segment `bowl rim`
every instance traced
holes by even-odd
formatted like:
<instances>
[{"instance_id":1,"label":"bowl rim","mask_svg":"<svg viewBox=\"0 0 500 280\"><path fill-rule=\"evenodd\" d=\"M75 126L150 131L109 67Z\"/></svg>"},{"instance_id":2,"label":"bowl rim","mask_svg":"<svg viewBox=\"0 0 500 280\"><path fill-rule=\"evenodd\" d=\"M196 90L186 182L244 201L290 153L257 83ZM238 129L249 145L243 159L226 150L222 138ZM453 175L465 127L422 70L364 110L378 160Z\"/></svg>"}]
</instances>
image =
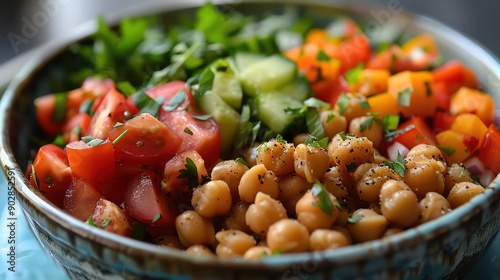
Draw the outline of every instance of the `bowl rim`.
<instances>
[{"instance_id":1,"label":"bowl rim","mask_svg":"<svg viewBox=\"0 0 500 280\"><path fill-rule=\"evenodd\" d=\"M481 206L491 200L498 200L500 196L500 175L495 179L485 191L484 195L475 198L469 203L436 220L431 221L393 236L324 252L304 253L285 255L269 258L264 261L254 262L207 257L195 257L185 254L179 254L178 250L160 247L117 235L89 226L64 212L42 196L30 184L14 157L10 146L7 128L9 105L17 94L44 65L54 57L58 55L65 46L90 35L96 28L95 21L89 21L79 26L72 35L59 40L50 42L36 49L39 55L22 68L9 84L1 100L0 107L3 120L0 120L0 130L2 134L0 141L0 159L6 177L14 182L18 194L35 209L47 216L50 221L59 225L69 232L83 238L120 252L144 255L153 255L163 258L173 258L195 265L225 266L229 264L248 268L265 266L272 269L304 262L312 258L317 258L321 260L347 262L354 259L358 260L366 256L366 252L370 251L378 256L392 252L402 242L409 244L417 243L431 238L433 234L443 229L442 224L443 220L448 220L444 233L456 227L465 219L470 219L472 214L477 212ZM480 44L451 28L435 20L421 15L405 13L400 16L409 18L426 26L435 26L447 40L454 37L453 41L460 40L463 48L473 51L478 58L497 74L495 78L500 79L500 63L494 55ZM117 23L123 14L133 17L146 15L152 12L166 13L179 9L196 7L205 1L170 1L169 5L162 1L152 1L153 4L143 5L132 5L127 9L105 17L109 23ZM356 4L349 1L339 1L343 4L336 3L326 0L314 0L306 3L307 5L328 6L351 12L357 10ZM231 1L212 1L216 4L245 3L269 3L265 0ZM276 0L271 3L288 3L300 5L304 1L294 0Z\"/></svg>"}]
</instances>

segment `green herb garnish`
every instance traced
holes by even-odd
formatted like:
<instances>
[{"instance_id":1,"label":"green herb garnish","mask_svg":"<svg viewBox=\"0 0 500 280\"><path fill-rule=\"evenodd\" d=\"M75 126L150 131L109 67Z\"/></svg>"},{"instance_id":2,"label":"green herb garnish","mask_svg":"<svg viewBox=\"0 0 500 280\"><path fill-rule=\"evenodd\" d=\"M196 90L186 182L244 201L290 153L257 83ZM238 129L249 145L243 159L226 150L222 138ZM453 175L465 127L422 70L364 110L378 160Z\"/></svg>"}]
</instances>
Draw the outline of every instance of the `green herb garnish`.
<instances>
[{"instance_id":1,"label":"green herb garnish","mask_svg":"<svg viewBox=\"0 0 500 280\"><path fill-rule=\"evenodd\" d=\"M318 207L325 213L329 215L333 215L333 208L334 206L332 201L330 198L329 194L326 190L322 183L318 180L316 180L311 190L312 196L318 199L317 201L313 202L313 205Z\"/></svg>"},{"instance_id":2,"label":"green herb garnish","mask_svg":"<svg viewBox=\"0 0 500 280\"><path fill-rule=\"evenodd\" d=\"M410 105L411 100L411 96L413 92L413 89L407 88L399 92L398 93L398 104L402 106L409 107Z\"/></svg>"},{"instance_id":3,"label":"green herb garnish","mask_svg":"<svg viewBox=\"0 0 500 280\"><path fill-rule=\"evenodd\" d=\"M398 154L395 161L393 162L387 162L389 161L384 162L385 165L392 169L399 175L404 178L407 168L406 164L399 151L398 149Z\"/></svg>"}]
</instances>

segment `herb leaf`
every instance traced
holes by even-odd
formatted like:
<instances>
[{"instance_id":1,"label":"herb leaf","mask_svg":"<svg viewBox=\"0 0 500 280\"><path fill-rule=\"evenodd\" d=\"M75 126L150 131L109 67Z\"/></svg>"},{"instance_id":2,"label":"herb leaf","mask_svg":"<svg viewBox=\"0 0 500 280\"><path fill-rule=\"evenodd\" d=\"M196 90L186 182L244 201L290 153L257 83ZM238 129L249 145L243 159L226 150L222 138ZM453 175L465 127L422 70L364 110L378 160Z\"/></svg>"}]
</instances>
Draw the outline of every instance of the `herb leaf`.
<instances>
[{"instance_id":1,"label":"herb leaf","mask_svg":"<svg viewBox=\"0 0 500 280\"><path fill-rule=\"evenodd\" d=\"M440 148L445 154L449 156L453 155L456 150L456 149L450 146L438 146L438 148Z\"/></svg>"},{"instance_id":2,"label":"herb leaf","mask_svg":"<svg viewBox=\"0 0 500 280\"><path fill-rule=\"evenodd\" d=\"M398 154L395 161L393 162L387 162L389 161L384 162L385 165L392 169L399 175L404 178L407 167L405 162L398 150Z\"/></svg>"},{"instance_id":3,"label":"herb leaf","mask_svg":"<svg viewBox=\"0 0 500 280\"><path fill-rule=\"evenodd\" d=\"M353 224L354 224L361 220L362 219L362 215L358 214L354 214L356 215L353 215L347 219L347 222Z\"/></svg>"},{"instance_id":4,"label":"herb leaf","mask_svg":"<svg viewBox=\"0 0 500 280\"><path fill-rule=\"evenodd\" d=\"M85 223L89 225L94 227L98 227L94 222L92 216L88 216L90 217L87 219Z\"/></svg>"},{"instance_id":5,"label":"herb leaf","mask_svg":"<svg viewBox=\"0 0 500 280\"><path fill-rule=\"evenodd\" d=\"M157 221L162 218L162 215L159 211L154 217L151 222L151 223L155 223Z\"/></svg>"},{"instance_id":6,"label":"herb leaf","mask_svg":"<svg viewBox=\"0 0 500 280\"><path fill-rule=\"evenodd\" d=\"M337 104L339 108L339 114L343 116L348 107L350 100L350 99L346 94L342 93L339 97L337 103Z\"/></svg>"},{"instance_id":7,"label":"herb leaf","mask_svg":"<svg viewBox=\"0 0 500 280\"><path fill-rule=\"evenodd\" d=\"M399 92L398 93L398 104L402 106L408 107L410 106L411 96L413 92L413 89L409 88L407 88Z\"/></svg>"},{"instance_id":8,"label":"herb leaf","mask_svg":"<svg viewBox=\"0 0 500 280\"><path fill-rule=\"evenodd\" d=\"M316 180L311 190L313 197L317 198L318 200L313 203L313 205L318 207L325 213L329 215L333 215L333 208L334 206L332 200L331 200L329 195L322 183L318 180Z\"/></svg>"},{"instance_id":9,"label":"herb leaf","mask_svg":"<svg viewBox=\"0 0 500 280\"><path fill-rule=\"evenodd\" d=\"M182 90L175 95L172 98L169 102L169 103L164 106L163 109L165 109L167 111L172 111L175 109L185 100L186 96L184 90Z\"/></svg>"},{"instance_id":10,"label":"herb leaf","mask_svg":"<svg viewBox=\"0 0 500 280\"><path fill-rule=\"evenodd\" d=\"M346 71L344 75L348 84L351 85L357 84L361 77L363 68L364 68L364 64L363 63L359 63L357 66Z\"/></svg>"},{"instance_id":11,"label":"herb leaf","mask_svg":"<svg viewBox=\"0 0 500 280\"><path fill-rule=\"evenodd\" d=\"M181 179L186 177L189 187L191 188L195 188L199 186L197 168L192 159L188 158L186 158L185 169L183 169L179 170L180 174L176 177Z\"/></svg>"}]
</instances>

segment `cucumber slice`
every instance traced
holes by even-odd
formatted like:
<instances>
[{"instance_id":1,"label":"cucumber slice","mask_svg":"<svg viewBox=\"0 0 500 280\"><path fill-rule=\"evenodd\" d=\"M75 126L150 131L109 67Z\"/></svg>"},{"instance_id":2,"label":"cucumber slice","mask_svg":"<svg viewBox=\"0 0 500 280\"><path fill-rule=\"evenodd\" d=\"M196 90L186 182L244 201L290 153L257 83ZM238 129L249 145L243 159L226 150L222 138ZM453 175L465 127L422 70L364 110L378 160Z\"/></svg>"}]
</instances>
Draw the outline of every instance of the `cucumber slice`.
<instances>
[{"instance_id":1,"label":"cucumber slice","mask_svg":"<svg viewBox=\"0 0 500 280\"><path fill-rule=\"evenodd\" d=\"M265 59L266 57L265 55L253 53L239 52L234 55L234 61L238 72L240 72L249 67L249 66Z\"/></svg>"},{"instance_id":2,"label":"cucumber slice","mask_svg":"<svg viewBox=\"0 0 500 280\"><path fill-rule=\"evenodd\" d=\"M310 97L312 97L312 93L311 88L309 83L306 79L305 77L301 77L286 85L283 88L279 90L279 92L285 95L292 97L292 98L302 102L303 101Z\"/></svg>"},{"instance_id":3,"label":"cucumber slice","mask_svg":"<svg viewBox=\"0 0 500 280\"><path fill-rule=\"evenodd\" d=\"M214 74L214 78L212 86L212 91L218 95L229 105L234 109L239 111L241 107L243 95L242 89L238 78L235 73L231 72L223 72L219 71Z\"/></svg>"},{"instance_id":4,"label":"cucumber slice","mask_svg":"<svg viewBox=\"0 0 500 280\"><path fill-rule=\"evenodd\" d=\"M269 92L277 90L290 83L296 78L297 68L295 63L280 55L272 55L247 67L240 72L239 76L244 92L250 96L254 96L261 92Z\"/></svg>"},{"instance_id":5,"label":"cucumber slice","mask_svg":"<svg viewBox=\"0 0 500 280\"><path fill-rule=\"evenodd\" d=\"M261 93L258 97L257 117L274 132L278 134L283 134L291 125L294 122L295 116L286 112L285 109L295 109L300 108L304 105L299 101L290 96L284 94L280 92L267 92L265 93Z\"/></svg>"},{"instance_id":6,"label":"cucumber slice","mask_svg":"<svg viewBox=\"0 0 500 280\"><path fill-rule=\"evenodd\" d=\"M238 126L240 117L239 113L226 103L220 96L209 90L199 97L198 103L202 111L212 116L219 126L220 130L221 150L221 157L224 158L228 157L231 153L234 146L234 142Z\"/></svg>"}]
</instances>

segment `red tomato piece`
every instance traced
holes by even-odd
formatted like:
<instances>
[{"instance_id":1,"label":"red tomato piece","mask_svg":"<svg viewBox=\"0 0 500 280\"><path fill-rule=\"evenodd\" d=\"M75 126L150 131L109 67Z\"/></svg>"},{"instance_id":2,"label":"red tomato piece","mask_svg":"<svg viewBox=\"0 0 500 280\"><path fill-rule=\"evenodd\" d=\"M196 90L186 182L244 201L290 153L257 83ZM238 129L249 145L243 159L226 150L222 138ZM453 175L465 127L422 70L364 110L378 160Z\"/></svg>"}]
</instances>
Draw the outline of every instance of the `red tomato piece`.
<instances>
[{"instance_id":1,"label":"red tomato piece","mask_svg":"<svg viewBox=\"0 0 500 280\"><path fill-rule=\"evenodd\" d=\"M484 164L496 174L500 173L500 132L496 126L494 124L490 125L483 141L482 145L479 150L478 157Z\"/></svg>"},{"instance_id":2,"label":"red tomato piece","mask_svg":"<svg viewBox=\"0 0 500 280\"><path fill-rule=\"evenodd\" d=\"M422 117L413 117L399 126L397 131L404 131L404 133L395 136L393 140L402 144L409 149L410 149L419 144L427 144L435 146L437 142L433 133L428 125Z\"/></svg>"},{"instance_id":3,"label":"red tomato piece","mask_svg":"<svg viewBox=\"0 0 500 280\"><path fill-rule=\"evenodd\" d=\"M474 72L468 68L459 61L453 60L447 62L433 70L434 80L436 82L441 82L445 83L448 87L451 94L452 94L462 87L477 88L478 84L477 78Z\"/></svg>"},{"instance_id":4,"label":"red tomato piece","mask_svg":"<svg viewBox=\"0 0 500 280\"><path fill-rule=\"evenodd\" d=\"M433 119L433 134L437 134L442 131L450 129L453 123L456 118L456 116L451 114L447 112L437 111Z\"/></svg>"},{"instance_id":5,"label":"red tomato piece","mask_svg":"<svg viewBox=\"0 0 500 280\"><path fill-rule=\"evenodd\" d=\"M143 113L127 121L123 124L109 131L108 134L109 139L114 142L118 137L123 136L113 145L119 156L121 162L127 165L132 165L139 166L143 169L147 168L156 169L163 168L166 162L174 156L182 142L182 138L177 135L172 129L148 113Z\"/></svg>"},{"instance_id":6,"label":"red tomato piece","mask_svg":"<svg viewBox=\"0 0 500 280\"><path fill-rule=\"evenodd\" d=\"M113 145L110 141L106 140L97 145L90 145L81 140L77 141L74 141L67 144L66 148L69 165L71 168L73 175L78 178L82 178L90 182L93 182L107 180L115 176L116 172L115 163L114 150Z\"/></svg>"},{"instance_id":7,"label":"red tomato piece","mask_svg":"<svg viewBox=\"0 0 500 280\"><path fill-rule=\"evenodd\" d=\"M91 118L89 114L85 113L80 113L75 115L67 120L62 128L63 138L66 143L79 140L83 136L83 132L87 131L90 124Z\"/></svg>"},{"instance_id":8,"label":"red tomato piece","mask_svg":"<svg viewBox=\"0 0 500 280\"><path fill-rule=\"evenodd\" d=\"M102 101L98 102L93 116L86 134L95 138L104 139L107 137L107 133L112 129L117 122L124 122L132 117L139 112L138 108L125 98L126 97L115 89L111 89L107 94L103 96Z\"/></svg>"},{"instance_id":9,"label":"red tomato piece","mask_svg":"<svg viewBox=\"0 0 500 280\"><path fill-rule=\"evenodd\" d=\"M102 195L89 183L83 179L74 179L71 184L67 190L63 202L63 210L74 217L82 221L86 221L93 213L98 201L102 198Z\"/></svg>"},{"instance_id":10,"label":"red tomato piece","mask_svg":"<svg viewBox=\"0 0 500 280\"><path fill-rule=\"evenodd\" d=\"M448 87L448 85L444 82L433 82L431 85L432 92L435 99L437 108L442 110L447 111L450 109L451 96L451 92Z\"/></svg>"},{"instance_id":11,"label":"red tomato piece","mask_svg":"<svg viewBox=\"0 0 500 280\"><path fill-rule=\"evenodd\" d=\"M165 195L160 190L160 184L158 176L154 173L150 171L145 171L132 179L126 187L123 205L125 211L133 218L147 225L157 226L159 227L172 226L175 222L178 211L173 203L169 200L167 200Z\"/></svg>"},{"instance_id":12,"label":"red tomato piece","mask_svg":"<svg viewBox=\"0 0 500 280\"><path fill-rule=\"evenodd\" d=\"M192 116L204 115L197 106L191 93L185 86L184 82L175 81L155 87L146 92L150 97L155 98L162 96L164 97L163 105L160 109L158 116L159 120L171 128L183 141L181 146L179 152L192 150L196 150L203 158L207 167L213 166L218 161L220 152L220 137L219 128L215 121L211 118L207 120L198 120ZM176 94L184 94L183 101L175 107L170 103Z\"/></svg>"},{"instance_id":13,"label":"red tomato piece","mask_svg":"<svg viewBox=\"0 0 500 280\"><path fill-rule=\"evenodd\" d=\"M340 43L337 54L330 54L331 56L340 60L341 64L340 73L343 73L349 69L356 67L360 63L366 63L370 57L371 50L370 49L370 44L369 40L367 36L363 34L357 34Z\"/></svg>"},{"instance_id":14,"label":"red tomato piece","mask_svg":"<svg viewBox=\"0 0 500 280\"><path fill-rule=\"evenodd\" d=\"M65 122L65 118L58 119L54 117L54 113L56 105L56 95L52 94L49 94L36 98L34 102L35 112L38 123L42 129L45 133L52 137L56 136L61 130Z\"/></svg>"},{"instance_id":15,"label":"red tomato piece","mask_svg":"<svg viewBox=\"0 0 500 280\"><path fill-rule=\"evenodd\" d=\"M123 210L114 203L103 198L98 200L92 216L92 220L96 226L110 232L120 235L130 237L132 236L132 231L131 220Z\"/></svg>"},{"instance_id":16,"label":"red tomato piece","mask_svg":"<svg viewBox=\"0 0 500 280\"><path fill-rule=\"evenodd\" d=\"M38 186L38 189L52 202L61 208L66 191L72 180L72 173L68 163L67 155L63 149L53 144L48 144L41 147L38 151L33 163L33 167L36 173L30 175L30 181L33 186ZM36 182L34 175L36 175Z\"/></svg>"}]
</instances>

